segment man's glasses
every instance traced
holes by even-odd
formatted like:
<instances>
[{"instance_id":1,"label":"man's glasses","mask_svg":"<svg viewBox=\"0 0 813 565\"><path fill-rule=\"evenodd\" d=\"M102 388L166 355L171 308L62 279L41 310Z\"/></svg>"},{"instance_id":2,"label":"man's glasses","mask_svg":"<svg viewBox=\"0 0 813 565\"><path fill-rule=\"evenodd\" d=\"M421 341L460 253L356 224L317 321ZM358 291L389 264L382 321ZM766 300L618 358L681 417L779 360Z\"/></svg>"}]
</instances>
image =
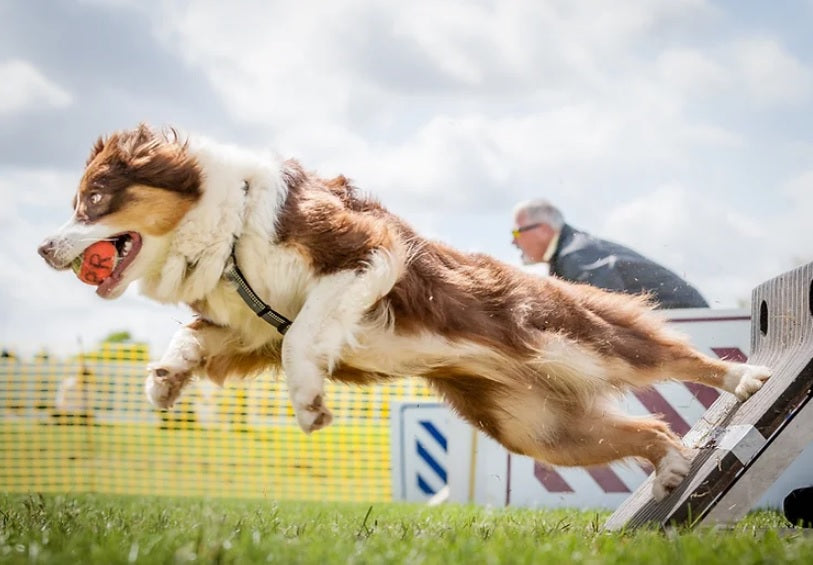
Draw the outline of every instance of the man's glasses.
<instances>
[{"instance_id":1,"label":"man's glasses","mask_svg":"<svg viewBox=\"0 0 813 565\"><path fill-rule=\"evenodd\" d=\"M534 229L543 225L543 223L534 223L512 229L512 234L515 240L518 238L520 233Z\"/></svg>"}]
</instances>

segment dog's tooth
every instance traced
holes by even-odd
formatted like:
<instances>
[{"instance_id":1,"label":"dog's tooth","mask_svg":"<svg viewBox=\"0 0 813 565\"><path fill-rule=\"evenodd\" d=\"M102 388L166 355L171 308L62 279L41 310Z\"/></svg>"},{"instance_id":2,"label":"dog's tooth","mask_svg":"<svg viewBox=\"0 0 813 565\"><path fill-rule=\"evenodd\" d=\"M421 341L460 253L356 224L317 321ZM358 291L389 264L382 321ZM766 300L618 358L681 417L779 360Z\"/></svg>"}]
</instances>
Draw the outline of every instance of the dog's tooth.
<instances>
[{"instance_id":1,"label":"dog's tooth","mask_svg":"<svg viewBox=\"0 0 813 565\"><path fill-rule=\"evenodd\" d=\"M121 254L122 256L126 256L130 251L132 246L132 240L128 239L129 240L126 240L123 246Z\"/></svg>"}]
</instances>

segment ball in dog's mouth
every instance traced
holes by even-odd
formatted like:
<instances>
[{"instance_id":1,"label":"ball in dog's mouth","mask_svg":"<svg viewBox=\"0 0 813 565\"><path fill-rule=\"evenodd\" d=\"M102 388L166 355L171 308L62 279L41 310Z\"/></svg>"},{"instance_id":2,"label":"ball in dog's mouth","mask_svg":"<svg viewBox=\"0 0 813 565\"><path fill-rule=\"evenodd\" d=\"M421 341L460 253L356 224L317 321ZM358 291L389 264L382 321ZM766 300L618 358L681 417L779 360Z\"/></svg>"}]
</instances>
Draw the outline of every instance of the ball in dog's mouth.
<instances>
[{"instance_id":1,"label":"ball in dog's mouth","mask_svg":"<svg viewBox=\"0 0 813 565\"><path fill-rule=\"evenodd\" d=\"M86 283L97 287L96 293L100 296L105 297L110 295L120 281L125 270L134 260L141 248L142 240L140 234L133 232L126 232L94 243L84 250L73 262L71 266L79 279Z\"/></svg>"}]
</instances>

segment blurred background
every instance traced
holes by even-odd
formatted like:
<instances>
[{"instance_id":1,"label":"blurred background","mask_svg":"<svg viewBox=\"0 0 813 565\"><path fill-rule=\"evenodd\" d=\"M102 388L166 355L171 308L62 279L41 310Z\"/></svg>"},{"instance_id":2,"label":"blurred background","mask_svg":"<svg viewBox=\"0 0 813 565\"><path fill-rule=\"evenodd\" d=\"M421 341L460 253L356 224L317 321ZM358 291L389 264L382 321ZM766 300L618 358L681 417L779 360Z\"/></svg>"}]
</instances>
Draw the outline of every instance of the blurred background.
<instances>
[{"instance_id":1,"label":"blurred background","mask_svg":"<svg viewBox=\"0 0 813 565\"><path fill-rule=\"evenodd\" d=\"M193 475L223 462L195 451L196 431L181 443L154 430L230 429L222 441L237 453L264 452L287 428L270 426L244 446L241 429L289 419L287 404L268 378L252 392L230 391L215 399L202 387L171 417L150 411L141 390L145 360L159 356L174 331L192 316L183 308L150 303L131 288L120 300L106 304L71 274L52 272L35 253L40 240L69 218L71 199L91 146L98 136L145 121L291 157L325 176L344 174L428 236L519 265L519 253L511 246L512 210L518 200L543 196L558 204L571 224L640 251L691 281L716 309L747 306L751 288L776 274L813 259L813 239L808 235L813 201L813 1L782 2L693 0L381 2L371 0L271 2L262 1L6 0L0 4L0 341L3 350L3 401L7 438L18 438L17 467L9 464L3 483L34 487L26 468L33 439L54 460L43 485L69 468L74 485L105 471L110 490L122 466L131 469L151 451L150 469L178 468L178 444L198 458ZM362 422L376 451L362 457L337 451L340 462L312 464L341 470L344 460L388 462L386 427L388 404L364 398L345 407L346 429ZM72 413L92 412L97 432L88 437L84 419L65 418L56 399L74 393ZM382 398L425 398L423 388L387 391ZM30 419L62 424L31 436ZM349 439L323 435L314 450ZM383 472L377 497L388 498L388 472ZM296 439L286 439L286 449L301 453Z\"/></svg>"},{"instance_id":2,"label":"blurred background","mask_svg":"<svg viewBox=\"0 0 813 565\"><path fill-rule=\"evenodd\" d=\"M572 225L628 245L685 276L718 308L747 302L753 285L813 257L813 238L808 237L813 198L813 2L796 0L766 6L763 2L686 0L450 2L304 1L291 2L239 1L6 0L0 4L0 259L0 343L28 355L46 345L54 353L74 352L77 334L91 344L120 329L160 350L187 313L142 300L133 287L121 301L105 304L70 274L51 272L36 254L36 245L69 217L71 198L93 141L100 135L145 121L294 157L325 176L343 173L425 234L467 250L484 251L518 265L520 256L511 245L512 208L519 199L544 196L559 205Z\"/></svg>"}]
</instances>

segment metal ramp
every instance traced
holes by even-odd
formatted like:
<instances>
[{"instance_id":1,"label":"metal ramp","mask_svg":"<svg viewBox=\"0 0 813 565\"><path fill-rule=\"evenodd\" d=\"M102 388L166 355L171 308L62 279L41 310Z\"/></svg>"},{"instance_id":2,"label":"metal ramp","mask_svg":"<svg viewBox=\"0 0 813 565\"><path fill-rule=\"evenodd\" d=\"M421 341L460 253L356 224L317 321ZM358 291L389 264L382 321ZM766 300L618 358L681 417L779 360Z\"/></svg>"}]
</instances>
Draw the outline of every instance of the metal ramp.
<instances>
[{"instance_id":1,"label":"metal ramp","mask_svg":"<svg viewBox=\"0 0 813 565\"><path fill-rule=\"evenodd\" d=\"M813 262L776 277L755 288L752 294L751 353L749 363L771 366L773 374L760 391L744 403L739 403L733 395L723 394L684 437L684 444L695 449L690 473L680 486L661 502L654 501L651 495L652 475L612 514L603 527L608 531L656 523L662 526L730 522L740 519L751 509L764 492L813 440L813 402L809 402L813 392Z\"/></svg>"}]
</instances>

